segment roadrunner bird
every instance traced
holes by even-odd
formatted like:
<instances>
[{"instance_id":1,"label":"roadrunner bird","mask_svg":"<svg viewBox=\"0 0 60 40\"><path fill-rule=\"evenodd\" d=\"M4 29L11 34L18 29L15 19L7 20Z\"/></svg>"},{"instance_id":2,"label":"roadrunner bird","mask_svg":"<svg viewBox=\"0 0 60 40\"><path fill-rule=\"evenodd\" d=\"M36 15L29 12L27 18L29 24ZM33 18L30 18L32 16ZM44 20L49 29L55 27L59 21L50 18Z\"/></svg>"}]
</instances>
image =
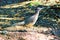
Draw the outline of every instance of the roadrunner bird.
<instances>
[{"instance_id":1,"label":"roadrunner bird","mask_svg":"<svg viewBox=\"0 0 60 40\"><path fill-rule=\"evenodd\" d=\"M38 7L35 14L30 17L27 19L21 22L13 24L13 26L17 26L18 24L18 26L23 25L31 27L32 26L35 24L38 18L39 12L44 8L40 8Z\"/></svg>"}]
</instances>

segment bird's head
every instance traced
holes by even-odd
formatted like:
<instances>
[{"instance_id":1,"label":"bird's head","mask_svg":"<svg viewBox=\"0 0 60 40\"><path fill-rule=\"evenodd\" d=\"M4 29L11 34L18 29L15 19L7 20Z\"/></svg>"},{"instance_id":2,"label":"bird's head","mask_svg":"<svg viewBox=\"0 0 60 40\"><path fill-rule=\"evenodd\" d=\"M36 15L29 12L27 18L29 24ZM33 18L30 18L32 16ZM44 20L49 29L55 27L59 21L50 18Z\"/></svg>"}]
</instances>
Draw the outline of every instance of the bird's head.
<instances>
[{"instance_id":1,"label":"bird's head","mask_svg":"<svg viewBox=\"0 0 60 40\"><path fill-rule=\"evenodd\" d=\"M38 7L37 10L39 10L40 11L41 10L45 8L42 8Z\"/></svg>"},{"instance_id":2,"label":"bird's head","mask_svg":"<svg viewBox=\"0 0 60 40\"><path fill-rule=\"evenodd\" d=\"M37 7L36 10L36 12L38 12L42 10L43 9L45 8Z\"/></svg>"}]
</instances>

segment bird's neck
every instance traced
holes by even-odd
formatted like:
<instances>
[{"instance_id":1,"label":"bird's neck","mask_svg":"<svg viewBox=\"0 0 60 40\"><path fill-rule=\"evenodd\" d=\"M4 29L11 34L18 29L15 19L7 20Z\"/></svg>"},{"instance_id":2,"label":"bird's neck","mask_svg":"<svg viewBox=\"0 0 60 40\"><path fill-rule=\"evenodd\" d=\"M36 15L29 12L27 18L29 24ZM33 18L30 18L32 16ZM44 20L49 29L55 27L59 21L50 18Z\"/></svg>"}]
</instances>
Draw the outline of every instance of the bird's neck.
<instances>
[{"instance_id":1,"label":"bird's neck","mask_svg":"<svg viewBox=\"0 0 60 40\"><path fill-rule=\"evenodd\" d=\"M39 11L41 10L37 10L36 13L36 15L39 15Z\"/></svg>"}]
</instances>

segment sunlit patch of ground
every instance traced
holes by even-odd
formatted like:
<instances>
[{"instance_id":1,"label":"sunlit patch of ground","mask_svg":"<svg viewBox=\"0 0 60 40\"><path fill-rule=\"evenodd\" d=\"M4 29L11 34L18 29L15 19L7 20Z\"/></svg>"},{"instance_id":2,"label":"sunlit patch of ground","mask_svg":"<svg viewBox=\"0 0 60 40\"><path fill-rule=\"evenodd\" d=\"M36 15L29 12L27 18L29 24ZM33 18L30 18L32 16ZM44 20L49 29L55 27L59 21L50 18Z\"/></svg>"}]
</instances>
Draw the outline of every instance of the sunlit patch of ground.
<instances>
[{"instance_id":1,"label":"sunlit patch of ground","mask_svg":"<svg viewBox=\"0 0 60 40\"><path fill-rule=\"evenodd\" d=\"M3 30L14 31L18 30L16 31L21 30L25 30L29 32L44 32L52 30L50 29L52 28L40 27L33 27L35 26L31 27L21 26L15 26L11 27L3 28Z\"/></svg>"},{"instance_id":2,"label":"sunlit patch of ground","mask_svg":"<svg viewBox=\"0 0 60 40\"><path fill-rule=\"evenodd\" d=\"M0 35L0 39L3 40L55 40L54 36L49 34L50 35L41 34L43 33L31 32L9 32L9 33L5 35L1 34ZM58 40L57 38L56 40Z\"/></svg>"},{"instance_id":3,"label":"sunlit patch of ground","mask_svg":"<svg viewBox=\"0 0 60 40\"><path fill-rule=\"evenodd\" d=\"M29 28L21 26L17 26L15 27L9 27L4 29L7 30L8 30L7 33L4 34L0 32L0 39L3 40L53 40L51 39L56 40L54 39L58 40L60 40L56 38L58 37L56 37L50 33L51 28L41 27L35 27ZM28 32L19 32L14 30L25 30ZM10 32L13 30L15 32ZM15 29L15 28L16 28L17 29Z\"/></svg>"},{"instance_id":4,"label":"sunlit patch of ground","mask_svg":"<svg viewBox=\"0 0 60 40\"><path fill-rule=\"evenodd\" d=\"M23 6L31 2L33 3L36 2L40 2L40 5L43 5L50 6L48 5L52 6L56 4L60 4L60 1L58 0L52 0L54 1L50 0L46 1L47 0L43 1L45 0L42 0L38 1L28 1L20 3L7 5L3 6L0 7L1 8L16 8L20 6Z\"/></svg>"},{"instance_id":5,"label":"sunlit patch of ground","mask_svg":"<svg viewBox=\"0 0 60 40\"><path fill-rule=\"evenodd\" d=\"M16 8L20 6L23 6L31 2L32 1L27 2L29 1L20 3L14 4L12 4L4 6L1 6L0 8Z\"/></svg>"}]
</instances>

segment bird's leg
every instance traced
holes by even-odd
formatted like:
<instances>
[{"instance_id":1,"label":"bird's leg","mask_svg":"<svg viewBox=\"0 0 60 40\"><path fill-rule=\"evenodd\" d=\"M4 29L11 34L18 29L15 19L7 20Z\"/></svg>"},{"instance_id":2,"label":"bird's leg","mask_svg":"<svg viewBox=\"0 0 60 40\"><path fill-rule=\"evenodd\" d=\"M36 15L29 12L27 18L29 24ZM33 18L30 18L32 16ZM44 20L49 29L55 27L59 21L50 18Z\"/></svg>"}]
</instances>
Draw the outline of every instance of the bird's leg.
<instances>
[{"instance_id":1,"label":"bird's leg","mask_svg":"<svg viewBox=\"0 0 60 40\"><path fill-rule=\"evenodd\" d=\"M32 23L30 23L26 25L26 27L31 28L33 27Z\"/></svg>"}]
</instances>

